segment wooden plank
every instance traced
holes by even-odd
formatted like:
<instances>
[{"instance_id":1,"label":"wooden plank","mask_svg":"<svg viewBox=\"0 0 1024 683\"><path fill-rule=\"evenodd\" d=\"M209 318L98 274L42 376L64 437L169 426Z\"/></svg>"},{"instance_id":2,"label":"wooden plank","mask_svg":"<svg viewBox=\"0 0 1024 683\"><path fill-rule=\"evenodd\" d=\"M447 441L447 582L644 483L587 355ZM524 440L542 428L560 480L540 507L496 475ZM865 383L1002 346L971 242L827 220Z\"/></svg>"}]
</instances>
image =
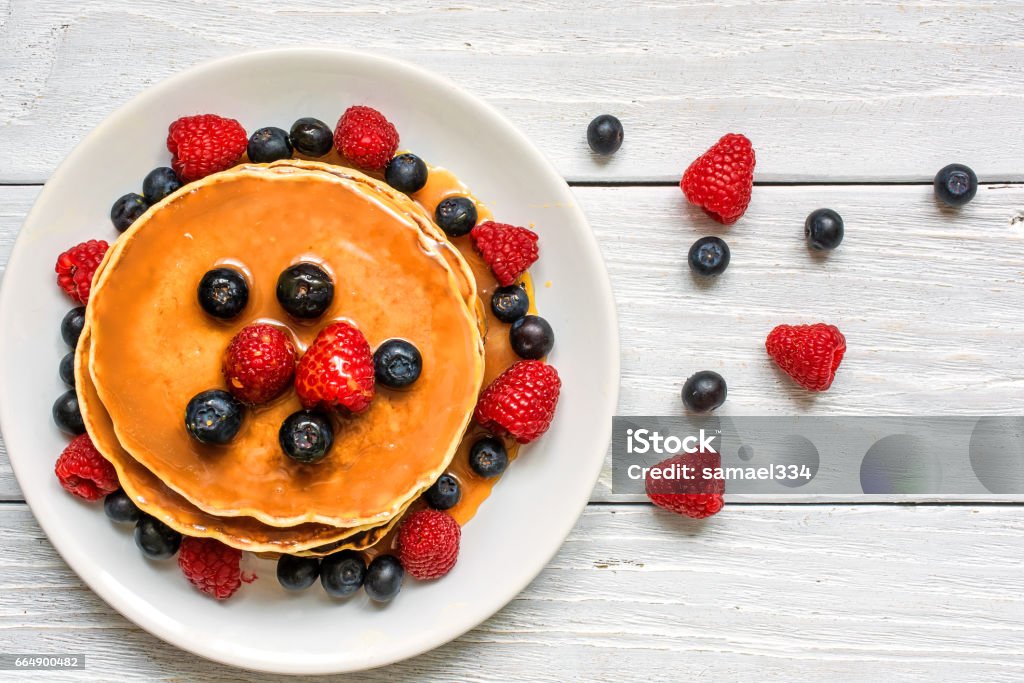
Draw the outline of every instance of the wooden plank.
<instances>
[{"instance_id":1,"label":"wooden plank","mask_svg":"<svg viewBox=\"0 0 1024 683\"><path fill-rule=\"evenodd\" d=\"M696 155L726 131L745 132L756 142L761 181L926 180L951 160L968 163L989 180L1023 180L1024 6L1019 0L891 3L886 0L849 0L823 5L816 0L769 4L755 0L650 2L641 9L612 0L526 0L513 4L409 0L398 6L349 0L282 0L213 4L200 0L7 0L0 51L0 182L42 182L75 144L117 106L150 85L203 60L255 49L313 41L320 46L354 47L409 60L447 76L505 112L572 180L674 180ZM607 163L594 159L585 143L585 127L592 116L609 111L621 117L627 130L622 151Z\"/></svg>"},{"instance_id":2,"label":"wooden plank","mask_svg":"<svg viewBox=\"0 0 1024 683\"><path fill-rule=\"evenodd\" d=\"M1024 615L1019 588L1024 521L1014 507L749 507L729 509L703 525L644 506L590 506L551 565L510 606L456 642L415 659L351 679L362 681L425 680L683 680L1019 680L1024 674ZM236 681L240 671L187 656L132 626L86 589L54 552L23 505L0 505L0 537L6 551L0 562L0 634L6 652L85 653L89 668L66 679L95 680L116 674L120 680ZM245 680L276 681L277 677L252 674Z\"/></svg>"}]
</instances>

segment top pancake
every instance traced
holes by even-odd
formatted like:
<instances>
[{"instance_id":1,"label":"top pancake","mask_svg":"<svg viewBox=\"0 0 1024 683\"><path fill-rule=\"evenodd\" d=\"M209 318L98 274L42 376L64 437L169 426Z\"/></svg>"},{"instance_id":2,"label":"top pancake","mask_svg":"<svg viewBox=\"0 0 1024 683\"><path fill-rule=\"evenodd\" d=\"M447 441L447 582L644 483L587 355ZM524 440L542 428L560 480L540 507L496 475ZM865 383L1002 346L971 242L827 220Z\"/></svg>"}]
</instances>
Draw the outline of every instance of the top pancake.
<instances>
[{"instance_id":1,"label":"top pancake","mask_svg":"<svg viewBox=\"0 0 1024 683\"><path fill-rule=\"evenodd\" d=\"M274 527L314 522L340 527L355 527L386 522L445 470L468 424L483 379L483 350L475 280L463 259L421 209L403 195L358 172L311 162L287 160L268 165L244 165L189 185L151 209L112 247L93 289L87 314L91 334L90 373L123 448L169 487L200 509L219 516L248 515ZM301 351L329 321L342 318L357 324L374 348L387 338L400 337L415 343L424 358L423 374L414 386L401 392L380 387L370 409L336 425L335 444L327 458L315 465L300 465L283 454L276 438L283 419L301 407L292 390L273 402L248 411L238 436L228 446L202 446L188 436L183 423L185 405L198 391L225 387L220 368L224 351L233 334L257 320L289 327ZM279 272L299 261L315 261L333 275L336 299L323 318L310 324L291 320L276 301L275 288ZM250 302L240 317L228 322L211 319L198 305L195 288L205 271L227 262L245 272L250 285Z\"/></svg>"}]
</instances>

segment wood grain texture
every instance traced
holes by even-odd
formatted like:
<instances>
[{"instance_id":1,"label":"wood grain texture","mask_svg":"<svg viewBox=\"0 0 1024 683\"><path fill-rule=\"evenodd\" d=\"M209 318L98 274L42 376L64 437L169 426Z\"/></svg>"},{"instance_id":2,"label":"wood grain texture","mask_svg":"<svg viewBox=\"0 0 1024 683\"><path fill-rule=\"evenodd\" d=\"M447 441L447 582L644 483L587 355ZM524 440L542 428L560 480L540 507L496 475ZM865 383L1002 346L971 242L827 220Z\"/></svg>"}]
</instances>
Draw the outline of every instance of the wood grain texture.
<instances>
[{"instance_id":1,"label":"wood grain texture","mask_svg":"<svg viewBox=\"0 0 1024 683\"><path fill-rule=\"evenodd\" d=\"M568 178L592 180L673 180L698 153L727 131L745 132L756 143L760 181L924 180L953 160L971 164L985 180L1024 180L1020 160L1024 154L1024 5L1020 0L908 2L872 0L769 2L754 0L650 2L641 7L612 0L527 0L515 3L408 0L398 5L346 0L263 0L209 3L204 0L4 0L0 17L0 160L0 182L41 182L73 146L114 108L151 84L203 60L253 49L301 44L357 48L409 60L445 75L495 105L530 136ZM619 154L604 163L594 158L585 144L585 126L594 115L608 112L620 116L626 128L626 142Z\"/></svg>"}]
</instances>

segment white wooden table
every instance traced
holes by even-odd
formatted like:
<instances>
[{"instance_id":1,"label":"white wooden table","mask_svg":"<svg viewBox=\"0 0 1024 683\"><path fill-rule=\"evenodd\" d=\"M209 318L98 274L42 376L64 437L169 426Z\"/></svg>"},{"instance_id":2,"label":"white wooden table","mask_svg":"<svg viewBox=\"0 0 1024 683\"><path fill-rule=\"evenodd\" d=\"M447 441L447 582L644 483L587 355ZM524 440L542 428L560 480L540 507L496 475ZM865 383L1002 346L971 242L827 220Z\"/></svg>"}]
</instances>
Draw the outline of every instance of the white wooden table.
<instances>
[{"instance_id":1,"label":"white wooden table","mask_svg":"<svg viewBox=\"0 0 1024 683\"><path fill-rule=\"evenodd\" d=\"M260 47L309 43L353 47L404 58L438 71L494 104L536 141L571 183L601 243L616 291L623 341L621 414L675 414L681 381L695 369L717 369L730 381L726 414L892 414L1021 413L1024 384L1024 3L1013 1L834 2L553 0L376 3L327 0L216 2L193 0L0 0L0 268L38 189L71 147L114 108L149 85L202 60ZM835 500L732 504L706 524L691 522L609 494L607 475L562 551L532 585L498 615L457 641L422 657L352 680L929 680L953 678L1020 680L1024 675L1024 508L1004 503L856 504ZM23 503L0 444L0 652L86 652L90 669L72 674L37 674L46 680L273 680L194 659L137 629L90 593L56 555ZM758 151L758 184L750 212L727 235L734 254L729 273L710 289L697 288L685 272L685 251L693 240L716 227L685 205L675 184L689 160L731 129L749 135ZM851 344L833 391L811 400L790 388L762 357L764 333L779 321L837 320ZM957 217L935 207L928 182L938 168L954 160L970 164L985 183L974 202ZM848 240L825 262L809 259L801 241L803 217L819 206L832 206L846 218ZM627 140L617 156L603 163L588 153L584 132L591 117L607 111L623 119Z\"/></svg>"}]
</instances>

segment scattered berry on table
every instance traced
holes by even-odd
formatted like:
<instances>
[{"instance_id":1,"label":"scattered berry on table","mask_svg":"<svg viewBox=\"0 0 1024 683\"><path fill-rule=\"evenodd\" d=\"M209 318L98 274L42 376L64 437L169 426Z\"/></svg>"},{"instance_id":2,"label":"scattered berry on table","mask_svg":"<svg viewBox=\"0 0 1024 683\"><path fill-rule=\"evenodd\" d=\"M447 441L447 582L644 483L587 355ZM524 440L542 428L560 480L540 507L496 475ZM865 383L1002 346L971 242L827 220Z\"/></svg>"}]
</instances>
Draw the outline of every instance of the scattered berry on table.
<instances>
[{"instance_id":1,"label":"scattered berry on table","mask_svg":"<svg viewBox=\"0 0 1024 683\"><path fill-rule=\"evenodd\" d=\"M106 515L111 521L121 524L136 524L139 520L142 514L140 510L133 501L123 489L119 489L107 495L104 499L104 511Z\"/></svg>"},{"instance_id":2,"label":"scattered berry on table","mask_svg":"<svg viewBox=\"0 0 1024 683\"><path fill-rule=\"evenodd\" d=\"M183 184L173 169L169 167L158 167L147 174L143 182L143 196L150 206L157 203L180 188Z\"/></svg>"},{"instance_id":3,"label":"scattered berry on table","mask_svg":"<svg viewBox=\"0 0 1024 683\"><path fill-rule=\"evenodd\" d=\"M526 315L512 324L509 333L510 343L513 350L520 358L538 360L547 355L554 346L554 332L550 325L544 318L534 315Z\"/></svg>"},{"instance_id":4,"label":"scattered berry on table","mask_svg":"<svg viewBox=\"0 0 1024 683\"><path fill-rule=\"evenodd\" d=\"M242 552L212 538L185 537L181 541L178 556L178 565L187 579L199 591L218 600L227 599L240 588L242 581L240 564Z\"/></svg>"},{"instance_id":5,"label":"scattered berry on table","mask_svg":"<svg viewBox=\"0 0 1024 683\"><path fill-rule=\"evenodd\" d=\"M110 216L111 221L115 228L120 232L124 232L140 217L148 210L150 203L142 196L136 193L128 193L118 198L111 207Z\"/></svg>"},{"instance_id":6,"label":"scattered berry on table","mask_svg":"<svg viewBox=\"0 0 1024 683\"><path fill-rule=\"evenodd\" d=\"M491 436L479 438L472 446L469 455L469 463L472 470L478 475L484 478L491 478L501 475L508 466L509 460L507 451L501 439Z\"/></svg>"},{"instance_id":7,"label":"scattered berry on table","mask_svg":"<svg viewBox=\"0 0 1024 683\"><path fill-rule=\"evenodd\" d=\"M182 535L159 520L143 512L136 526L134 536L136 544L145 557L154 560L161 560L170 558L177 552L182 542Z\"/></svg>"},{"instance_id":8,"label":"scattered berry on table","mask_svg":"<svg viewBox=\"0 0 1024 683\"><path fill-rule=\"evenodd\" d=\"M825 391L830 387L846 350L846 340L836 326L821 323L810 325L780 325L773 329L768 336L765 344L768 354L782 370L801 386L810 391Z\"/></svg>"},{"instance_id":9,"label":"scattered berry on table","mask_svg":"<svg viewBox=\"0 0 1024 683\"><path fill-rule=\"evenodd\" d=\"M951 207L960 207L971 201L975 197L978 187L978 179L973 170L963 164L950 164L940 170L935 177L934 182L935 195L940 201Z\"/></svg>"},{"instance_id":10,"label":"scattered berry on table","mask_svg":"<svg viewBox=\"0 0 1024 683\"><path fill-rule=\"evenodd\" d=\"M435 222L445 233L450 238L460 237L470 233L476 224L478 217L477 207L471 198L463 196L450 196L442 200L435 209Z\"/></svg>"},{"instance_id":11,"label":"scattered berry on table","mask_svg":"<svg viewBox=\"0 0 1024 683\"><path fill-rule=\"evenodd\" d=\"M61 337L68 346L75 350L85 324L85 306L79 306L69 310L62 319L60 327Z\"/></svg>"},{"instance_id":12,"label":"scattered berry on table","mask_svg":"<svg viewBox=\"0 0 1024 683\"><path fill-rule=\"evenodd\" d=\"M247 154L250 160L255 163L268 163L279 160L292 158L293 148L288 133L281 128L273 127L265 127L257 130L250 136L247 146Z\"/></svg>"},{"instance_id":13,"label":"scattered berry on table","mask_svg":"<svg viewBox=\"0 0 1024 683\"><path fill-rule=\"evenodd\" d=\"M513 285L521 275L539 258L538 235L527 228L487 221L473 228L470 235L476 250L489 266L501 286Z\"/></svg>"},{"instance_id":14,"label":"scattered berry on table","mask_svg":"<svg viewBox=\"0 0 1024 683\"><path fill-rule=\"evenodd\" d=\"M348 322L340 321L327 326L321 330L300 360L296 370L295 383L296 393L305 408L310 409L320 406L337 409L351 413L358 413L367 409L375 395L375 374L373 358L368 342L360 330Z\"/></svg>"},{"instance_id":15,"label":"scattered berry on table","mask_svg":"<svg viewBox=\"0 0 1024 683\"><path fill-rule=\"evenodd\" d=\"M91 501L95 501L117 490L119 486L116 470L98 451L87 434L81 434L73 439L58 457L55 466L56 476L64 489L76 496Z\"/></svg>"},{"instance_id":16,"label":"scattered berry on table","mask_svg":"<svg viewBox=\"0 0 1024 683\"><path fill-rule=\"evenodd\" d=\"M75 383L74 367L75 359L75 352L72 351L66 354L61 360L59 366L59 377L68 387L75 388Z\"/></svg>"},{"instance_id":17,"label":"scattered berry on table","mask_svg":"<svg viewBox=\"0 0 1024 683\"><path fill-rule=\"evenodd\" d=\"M52 409L53 420L60 429L69 434L78 435L85 432L85 426L81 413L76 391L72 389L59 396L54 403Z\"/></svg>"},{"instance_id":18,"label":"scattered berry on table","mask_svg":"<svg viewBox=\"0 0 1024 683\"><path fill-rule=\"evenodd\" d=\"M752 194L755 154L750 142L745 136L737 134L727 134L689 166L682 177L680 186L689 202L700 207L715 220L726 225L736 222L747 209Z\"/></svg>"},{"instance_id":19,"label":"scattered berry on table","mask_svg":"<svg viewBox=\"0 0 1024 683\"><path fill-rule=\"evenodd\" d=\"M715 236L706 236L697 240L691 247L688 254L688 263L692 272L703 277L711 277L719 275L728 267L730 260L730 250L725 241Z\"/></svg>"},{"instance_id":20,"label":"scattered berry on table","mask_svg":"<svg viewBox=\"0 0 1024 683\"><path fill-rule=\"evenodd\" d=\"M422 356L414 344L402 339L390 339L381 343L375 352L373 357L376 381L384 386L391 388L405 388L416 382L422 371Z\"/></svg>"},{"instance_id":21,"label":"scattered berry on table","mask_svg":"<svg viewBox=\"0 0 1024 683\"><path fill-rule=\"evenodd\" d=\"M365 591L370 599L376 602L390 602L400 591L405 571L399 559L391 555L380 555L373 560L367 569L364 584Z\"/></svg>"},{"instance_id":22,"label":"scattered berry on table","mask_svg":"<svg viewBox=\"0 0 1024 683\"><path fill-rule=\"evenodd\" d=\"M690 466L698 473L719 467L721 462L720 455L712 451L692 454L683 453L672 457L652 467L645 478L646 493L652 502L663 509L695 519L701 519L714 515L723 508L725 484L724 479L693 477L689 479L657 477L656 472L669 472L675 467Z\"/></svg>"},{"instance_id":23,"label":"scattered berry on table","mask_svg":"<svg viewBox=\"0 0 1024 683\"><path fill-rule=\"evenodd\" d=\"M424 494L424 498L431 507L437 510L447 510L458 504L461 499L461 488L458 479L451 474L445 473L440 476L434 483Z\"/></svg>"},{"instance_id":24,"label":"scattered berry on table","mask_svg":"<svg viewBox=\"0 0 1024 683\"><path fill-rule=\"evenodd\" d=\"M614 154L622 145L624 133L620 120L614 116L607 114L596 116L587 127L587 140L590 147L595 153L606 155Z\"/></svg>"},{"instance_id":25,"label":"scattered berry on table","mask_svg":"<svg viewBox=\"0 0 1024 683\"><path fill-rule=\"evenodd\" d=\"M345 550L324 557L321 563L320 572L320 580L325 591L332 597L340 598L349 596L356 592L364 583L367 573L367 567L364 559L359 553L351 550Z\"/></svg>"},{"instance_id":26,"label":"scattered berry on table","mask_svg":"<svg viewBox=\"0 0 1024 683\"><path fill-rule=\"evenodd\" d=\"M56 262L55 269L58 284L62 290L79 303L84 304L88 302L93 277L109 246L107 242L102 240L90 240L75 246L60 254Z\"/></svg>"},{"instance_id":27,"label":"scattered berry on table","mask_svg":"<svg viewBox=\"0 0 1024 683\"><path fill-rule=\"evenodd\" d=\"M237 398L245 403L256 404L264 403L276 397L286 388L293 378L296 361L296 352L291 339L277 327L267 324L251 324L239 331L229 343L222 363L222 372L229 391Z\"/></svg>"},{"instance_id":28,"label":"scattered berry on table","mask_svg":"<svg viewBox=\"0 0 1024 683\"><path fill-rule=\"evenodd\" d=\"M352 106L343 113L336 126L334 140L335 146L340 154L364 170L382 170L394 155L399 145L399 135L395 127L377 110L364 106Z\"/></svg>"},{"instance_id":29,"label":"scattered berry on table","mask_svg":"<svg viewBox=\"0 0 1024 683\"><path fill-rule=\"evenodd\" d=\"M188 402L185 412L185 426L191 436L201 443L219 445L227 444L236 436L241 426L245 407L231 393L221 390L209 390L197 394Z\"/></svg>"},{"instance_id":30,"label":"scattered berry on table","mask_svg":"<svg viewBox=\"0 0 1024 683\"><path fill-rule=\"evenodd\" d=\"M524 285L518 283L510 285L499 287L494 290L491 300L491 310L500 321L507 323L512 323L521 318L528 313L530 305L529 296Z\"/></svg>"},{"instance_id":31,"label":"scattered berry on table","mask_svg":"<svg viewBox=\"0 0 1024 683\"><path fill-rule=\"evenodd\" d=\"M804 232L809 246L813 249L821 251L832 250L839 246L844 237L844 223L842 217L832 209L823 208L816 210L809 214L805 221Z\"/></svg>"},{"instance_id":32,"label":"scattered berry on table","mask_svg":"<svg viewBox=\"0 0 1024 683\"><path fill-rule=\"evenodd\" d=\"M316 158L322 157L330 152L334 144L334 134L330 127L324 122L312 117L305 117L297 120L291 127L289 136L292 147L301 154Z\"/></svg>"},{"instance_id":33,"label":"scattered berry on table","mask_svg":"<svg viewBox=\"0 0 1024 683\"><path fill-rule=\"evenodd\" d=\"M198 302L206 313L219 319L230 319L238 316L248 303L249 295L249 288L245 278L242 274L232 268L220 267L206 272L198 285L197 292Z\"/></svg>"},{"instance_id":34,"label":"scattered berry on table","mask_svg":"<svg viewBox=\"0 0 1024 683\"><path fill-rule=\"evenodd\" d=\"M330 306L334 297L334 284L329 274L317 264L303 262L292 265L284 270L277 281L276 294L278 301L288 314L297 319L313 319L322 316Z\"/></svg>"},{"instance_id":35,"label":"scattered berry on table","mask_svg":"<svg viewBox=\"0 0 1024 683\"><path fill-rule=\"evenodd\" d=\"M314 412L297 411L284 420L279 431L279 443L285 454L298 462L309 464L318 462L327 456L333 445L334 435L333 427L328 417Z\"/></svg>"},{"instance_id":36,"label":"scattered berry on table","mask_svg":"<svg viewBox=\"0 0 1024 683\"><path fill-rule=\"evenodd\" d=\"M234 166L245 152L248 144L248 135L238 121L211 114L180 117L169 126L167 147L172 155L172 167L182 181L190 182Z\"/></svg>"},{"instance_id":37,"label":"scattered berry on table","mask_svg":"<svg viewBox=\"0 0 1024 683\"><path fill-rule=\"evenodd\" d=\"M403 567L414 579L427 580L439 578L447 574L457 562L461 535L461 527L447 512L425 508L408 515L401 525L398 538L399 558Z\"/></svg>"},{"instance_id":38,"label":"scattered berry on table","mask_svg":"<svg viewBox=\"0 0 1024 683\"><path fill-rule=\"evenodd\" d=\"M276 573L280 585L287 590L292 591L304 590L312 585L320 575L320 560L315 557L301 557L289 555L281 555L277 562Z\"/></svg>"},{"instance_id":39,"label":"scattered berry on table","mask_svg":"<svg viewBox=\"0 0 1024 683\"><path fill-rule=\"evenodd\" d=\"M540 361L526 360L517 362L492 381L481 394L473 416L478 424L495 434L511 436L522 445L538 438L546 432L554 416L562 383L555 368Z\"/></svg>"},{"instance_id":40,"label":"scattered berry on table","mask_svg":"<svg viewBox=\"0 0 1024 683\"><path fill-rule=\"evenodd\" d=\"M697 372L688 378L684 384L682 391L682 401L687 409L696 412L706 412L719 408L727 398L727 386L723 377L715 372L706 370Z\"/></svg>"},{"instance_id":41,"label":"scattered berry on table","mask_svg":"<svg viewBox=\"0 0 1024 683\"><path fill-rule=\"evenodd\" d=\"M394 157L389 161L385 170L385 180L390 186L399 191L408 194L412 194L425 187L428 177L428 169L426 163L416 155L411 153L404 153Z\"/></svg>"}]
</instances>

